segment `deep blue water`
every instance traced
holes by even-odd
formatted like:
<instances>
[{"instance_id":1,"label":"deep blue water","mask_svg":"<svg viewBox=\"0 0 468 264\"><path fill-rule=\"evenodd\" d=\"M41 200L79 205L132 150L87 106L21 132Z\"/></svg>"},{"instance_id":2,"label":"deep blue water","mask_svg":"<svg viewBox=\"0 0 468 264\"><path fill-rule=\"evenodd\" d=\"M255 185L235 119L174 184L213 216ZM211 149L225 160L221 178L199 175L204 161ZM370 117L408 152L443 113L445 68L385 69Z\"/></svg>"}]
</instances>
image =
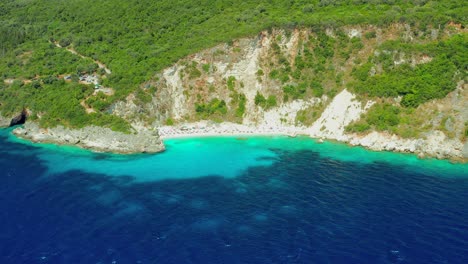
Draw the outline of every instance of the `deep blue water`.
<instances>
[{"instance_id":1,"label":"deep blue water","mask_svg":"<svg viewBox=\"0 0 468 264\"><path fill-rule=\"evenodd\" d=\"M6 130L0 130L0 263L468 263L468 165L454 165L444 161L418 159L412 155L373 152L331 143L319 144L311 139L274 137L241 139L231 138L181 139L167 141L168 151L162 154L125 156L98 154L72 148L41 145L22 144L11 138Z\"/></svg>"}]
</instances>

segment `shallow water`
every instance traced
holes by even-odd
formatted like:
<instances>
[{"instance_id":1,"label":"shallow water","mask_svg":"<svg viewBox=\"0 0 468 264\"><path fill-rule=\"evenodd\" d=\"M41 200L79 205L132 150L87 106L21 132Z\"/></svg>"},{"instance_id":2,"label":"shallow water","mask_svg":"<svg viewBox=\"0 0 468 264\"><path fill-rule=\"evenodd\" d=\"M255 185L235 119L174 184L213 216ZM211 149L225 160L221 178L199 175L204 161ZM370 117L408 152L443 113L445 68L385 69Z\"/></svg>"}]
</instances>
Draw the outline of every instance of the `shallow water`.
<instances>
[{"instance_id":1,"label":"shallow water","mask_svg":"<svg viewBox=\"0 0 468 264\"><path fill-rule=\"evenodd\" d=\"M320 143L308 138L267 137L239 138L234 137L175 139L166 141L167 151L157 155L112 155L95 153L71 147L26 144L10 136L8 130L0 130L0 263L125 263L468 263L468 166L436 160L419 160L414 155L372 151L330 142Z\"/></svg>"}]
</instances>

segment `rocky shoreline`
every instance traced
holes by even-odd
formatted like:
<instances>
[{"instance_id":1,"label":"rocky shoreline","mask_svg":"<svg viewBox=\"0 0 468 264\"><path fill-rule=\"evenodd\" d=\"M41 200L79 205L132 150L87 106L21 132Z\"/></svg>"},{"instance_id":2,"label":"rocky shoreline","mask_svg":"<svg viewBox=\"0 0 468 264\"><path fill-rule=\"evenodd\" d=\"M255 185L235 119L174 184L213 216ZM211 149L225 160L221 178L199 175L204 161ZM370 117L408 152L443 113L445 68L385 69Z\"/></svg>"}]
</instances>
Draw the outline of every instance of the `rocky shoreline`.
<instances>
[{"instance_id":1,"label":"rocky shoreline","mask_svg":"<svg viewBox=\"0 0 468 264\"><path fill-rule=\"evenodd\" d=\"M291 127L250 126L232 123L219 123L200 121L202 122L181 124L176 126L164 126L159 129L159 133L162 139L186 137L229 136L256 136L281 135L294 137L298 135L302 135L323 140L335 140L346 143L353 146L361 146L374 151L387 151L407 153L413 153L417 155L421 158L430 157L441 159L447 159L456 162L460 162L464 163L468 161L468 144L455 139L447 139L443 133L439 131L430 132L425 139L404 139L395 135L379 132L372 132L366 135L350 134L338 133L340 134L330 134L326 131L318 132L311 128Z\"/></svg>"},{"instance_id":2,"label":"rocky shoreline","mask_svg":"<svg viewBox=\"0 0 468 264\"><path fill-rule=\"evenodd\" d=\"M36 143L50 143L62 145L72 145L99 152L108 152L124 154L145 153L155 153L165 151L164 145L160 139L157 131L140 131L136 134L126 134L119 132L112 131L111 129L93 126L89 126L81 129L70 129L60 126L53 128L40 128L36 123L26 123L23 127L19 127L13 130L13 134L21 138L29 140Z\"/></svg>"},{"instance_id":3,"label":"rocky shoreline","mask_svg":"<svg viewBox=\"0 0 468 264\"><path fill-rule=\"evenodd\" d=\"M351 145L362 146L369 149L377 151L387 151L409 153L417 154L419 158L432 157L439 159L447 159L452 161L465 163L468 162L468 142L464 143L456 139L448 139L442 131L433 131L427 134L425 138L413 139L404 139L397 136L386 133L378 132L375 131L363 136L357 135L349 136L345 142Z\"/></svg>"},{"instance_id":4,"label":"rocky shoreline","mask_svg":"<svg viewBox=\"0 0 468 264\"><path fill-rule=\"evenodd\" d=\"M281 135L293 137L300 135L308 136L322 140L335 140L354 146L361 146L376 151L387 151L407 153L415 153L419 158L431 157L465 163L468 162L468 142L464 143L454 139L447 139L441 131L433 131L423 139L403 139L395 135L375 131L366 135L350 134L337 134L331 135L326 132L318 133L310 128L288 126L281 127L251 126L226 122L221 124L207 121L201 121L196 123L189 123L172 126L164 126L155 131L146 130L140 131L136 134L126 134L101 127L91 126L80 129L71 129L60 127L44 129L33 123L28 123L13 130L13 135L37 143L50 143L62 145L72 145L99 152L108 152L124 154L141 153L157 153L166 150L162 140L171 138L190 137L225 136L262 136ZM9 120L0 117L2 127L8 126Z\"/></svg>"},{"instance_id":5,"label":"rocky shoreline","mask_svg":"<svg viewBox=\"0 0 468 264\"><path fill-rule=\"evenodd\" d=\"M0 112L0 128L7 127L9 126L11 119L8 119L2 116Z\"/></svg>"},{"instance_id":6,"label":"rocky shoreline","mask_svg":"<svg viewBox=\"0 0 468 264\"><path fill-rule=\"evenodd\" d=\"M225 136L257 136L280 135L291 136L302 135L320 139L336 140L354 146L361 146L376 151L387 151L409 153L415 153L419 158L431 157L465 163L468 162L468 142L463 142L457 139L448 139L442 131L432 131L427 133L424 138L405 139L388 133L374 131L367 134L346 134L344 128L348 123L357 118L368 106L361 108L357 103L354 107L353 96L344 90L340 95L336 96L322 116L310 127L302 127L290 125L281 125L275 122L268 122L258 125L249 125L226 122L218 123L207 121L201 121L194 123L186 123L173 126L166 126L150 129L140 128L138 132L133 134L126 134L101 127L91 126L80 129L72 129L60 127L44 129L39 127L36 123L27 122L24 126L13 129L13 134L21 138L40 143L52 143L62 145L72 145L100 152L109 152L126 154L137 153L156 153L166 150L162 139L186 137ZM0 127L8 127L11 120L0 115ZM342 112L342 108L346 109L346 113Z\"/></svg>"}]
</instances>

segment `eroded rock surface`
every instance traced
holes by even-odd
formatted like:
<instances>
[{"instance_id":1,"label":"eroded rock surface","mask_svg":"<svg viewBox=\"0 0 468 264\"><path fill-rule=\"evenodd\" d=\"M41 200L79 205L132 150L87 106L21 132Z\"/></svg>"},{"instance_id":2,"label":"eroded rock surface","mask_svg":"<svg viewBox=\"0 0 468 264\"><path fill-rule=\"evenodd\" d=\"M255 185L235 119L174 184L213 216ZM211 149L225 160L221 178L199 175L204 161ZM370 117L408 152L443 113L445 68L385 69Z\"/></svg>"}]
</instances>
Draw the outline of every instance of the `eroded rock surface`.
<instances>
[{"instance_id":1,"label":"eroded rock surface","mask_svg":"<svg viewBox=\"0 0 468 264\"><path fill-rule=\"evenodd\" d=\"M0 113L0 128L7 127L8 127L10 123L10 119L6 118Z\"/></svg>"},{"instance_id":2,"label":"eroded rock surface","mask_svg":"<svg viewBox=\"0 0 468 264\"><path fill-rule=\"evenodd\" d=\"M45 129L41 128L35 123L28 123L21 127L17 128L12 132L19 137L30 140L34 142L62 144L65 145L75 145L80 147L97 151L108 152L123 153L127 154L134 153L154 153L163 151L165 149L163 144L159 137L157 131L149 131L151 130L140 131L136 134L125 134L120 132L116 132L106 128L91 126L80 129L70 129L59 126L59 127Z\"/></svg>"}]
</instances>

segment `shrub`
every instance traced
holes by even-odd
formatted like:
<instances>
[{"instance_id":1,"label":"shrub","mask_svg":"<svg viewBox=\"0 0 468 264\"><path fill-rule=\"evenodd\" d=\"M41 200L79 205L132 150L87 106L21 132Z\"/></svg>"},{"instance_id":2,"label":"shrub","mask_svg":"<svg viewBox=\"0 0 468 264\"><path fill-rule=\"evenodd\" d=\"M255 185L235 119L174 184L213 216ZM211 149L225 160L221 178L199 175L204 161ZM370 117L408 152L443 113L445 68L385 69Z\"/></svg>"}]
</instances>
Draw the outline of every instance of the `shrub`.
<instances>
[{"instance_id":1,"label":"shrub","mask_svg":"<svg viewBox=\"0 0 468 264\"><path fill-rule=\"evenodd\" d=\"M227 85L229 90L234 91L236 79L234 76L229 76L227 81Z\"/></svg>"},{"instance_id":2,"label":"shrub","mask_svg":"<svg viewBox=\"0 0 468 264\"><path fill-rule=\"evenodd\" d=\"M268 109L273 108L271 107L276 107L277 105L277 100L276 96L272 95L268 96L268 97L266 101L265 108Z\"/></svg>"},{"instance_id":3,"label":"shrub","mask_svg":"<svg viewBox=\"0 0 468 264\"><path fill-rule=\"evenodd\" d=\"M217 115L223 115L227 113L227 108L226 104L224 100L220 100L216 98L215 98L206 104L196 104L195 107L196 112L200 117L205 118L212 117L210 116Z\"/></svg>"},{"instance_id":4,"label":"shrub","mask_svg":"<svg viewBox=\"0 0 468 264\"><path fill-rule=\"evenodd\" d=\"M357 133L361 133L366 131L370 129L371 127L368 123L364 122L356 122L358 123L353 123L349 125L345 128L346 132Z\"/></svg>"},{"instance_id":5,"label":"shrub","mask_svg":"<svg viewBox=\"0 0 468 264\"><path fill-rule=\"evenodd\" d=\"M174 125L174 120L171 118L167 118L165 123L167 126L171 126Z\"/></svg>"},{"instance_id":6,"label":"shrub","mask_svg":"<svg viewBox=\"0 0 468 264\"><path fill-rule=\"evenodd\" d=\"M389 104L376 104L370 108L365 119L368 124L372 126L376 129L382 131L386 130L390 131L397 126L400 122L400 116L399 118L400 108Z\"/></svg>"},{"instance_id":7,"label":"shrub","mask_svg":"<svg viewBox=\"0 0 468 264\"><path fill-rule=\"evenodd\" d=\"M366 32L364 36L365 36L366 39L369 39L376 38L376 32L374 31L369 31L371 32Z\"/></svg>"},{"instance_id":8,"label":"shrub","mask_svg":"<svg viewBox=\"0 0 468 264\"><path fill-rule=\"evenodd\" d=\"M255 105L259 106L263 106L266 102L266 100L264 96L258 92L257 93L254 99Z\"/></svg>"},{"instance_id":9,"label":"shrub","mask_svg":"<svg viewBox=\"0 0 468 264\"><path fill-rule=\"evenodd\" d=\"M209 64L203 64L202 67L203 71L207 73L210 71L211 65Z\"/></svg>"},{"instance_id":10,"label":"shrub","mask_svg":"<svg viewBox=\"0 0 468 264\"><path fill-rule=\"evenodd\" d=\"M238 97L238 106L235 113L235 116L239 118L242 118L245 112L246 102L246 98L244 94L240 94Z\"/></svg>"},{"instance_id":11,"label":"shrub","mask_svg":"<svg viewBox=\"0 0 468 264\"><path fill-rule=\"evenodd\" d=\"M313 93L314 97L322 97L324 91L323 87L320 82L316 81L312 81L311 86Z\"/></svg>"}]
</instances>

